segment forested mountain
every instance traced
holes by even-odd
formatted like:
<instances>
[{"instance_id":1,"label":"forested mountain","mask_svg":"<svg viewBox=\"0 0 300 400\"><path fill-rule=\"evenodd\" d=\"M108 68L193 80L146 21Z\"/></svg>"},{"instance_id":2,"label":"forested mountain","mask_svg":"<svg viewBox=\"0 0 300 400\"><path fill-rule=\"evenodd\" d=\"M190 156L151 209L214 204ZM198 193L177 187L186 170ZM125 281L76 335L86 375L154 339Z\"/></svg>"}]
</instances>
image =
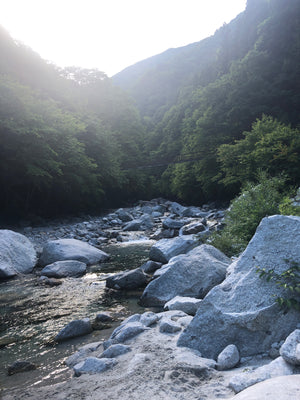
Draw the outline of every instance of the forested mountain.
<instances>
[{"instance_id":1,"label":"forested mountain","mask_svg":"<svg viewBox=\"0 0 300 400\"><path fill-rule=\"evenodd\" d=\"M300 137L299 133L300 109L300 0L248 0L246 10L207 39L178 49L172 49L127 68L110 80L102 71L73 67L62 69L48 63L26 46L15 41L4 30L0 28L0 156L1 214L20 217L32 214L50 216L82 211L99 212L101 208L121 205L124 201L161 196L170 197L189 203L201 203L214 200L224 201L233 198L246 180L255 180L257 172L262 169L272 176L285 172L291 185L300 185Z\"/></svg>"},{"instance_id":2,"label":"forested mountain","mask_svg":"<svg viewBox=\"0 0 300 400\"><path fill-rule=\"evenodd\" d=\"M160 187L166 195L173 195L187 202L201 202L209 200L231 198L237 193L245 179L252 179L260 166L273 174L293 171L290 183L299 184L300 165L299 148L299 132L296 128L300 120L300 2L296 0L248 0L246 10L230 23L219 29L214 36L186 47L172 50L128 68L116 76L115 80L131 94L149 127L146 144L153 164L162 160L174 161L197 160L172 164L158 171L156 176L161 176ZM250 154L240 154L244 137L249 138L253 123L264 114L276 119L271 123L266 117L252 128L257 131L259 125L261 132L256 134L256 140L260 141L260 160L250 161ZM284 127L279 123L290 124L289 133L277 133ZM268 167L263 160L266 151L272 155ZM255 135L251 133L253 158L255 154ZM262 137L266 132L270 136L267 141ZM223 148L225 144L233 146ZM247 156L249 164L245 166ZM238 167L243 164L243 171ZM234 145L236 139L241 141Z\"/></svg>"},{"instance_id":3,"label":"forested mountain","mask_svg":"<svg viewBox=\"0 0 300 400\"><path fill-rule=\"evenodd\" d=\"M60 69L46 62L30 49L12 39L2 28L0 34L0 178L1 192L0 203L1 215L5 216L52 215L82 211L98 211L103 207L110 207L135 194L140 188L135 171L128 172L123 171L143 157L144 128L137 111L128 97L107 78L105 74L97 70L88 70L75 67Z\"/></svg>"}]
</instances>

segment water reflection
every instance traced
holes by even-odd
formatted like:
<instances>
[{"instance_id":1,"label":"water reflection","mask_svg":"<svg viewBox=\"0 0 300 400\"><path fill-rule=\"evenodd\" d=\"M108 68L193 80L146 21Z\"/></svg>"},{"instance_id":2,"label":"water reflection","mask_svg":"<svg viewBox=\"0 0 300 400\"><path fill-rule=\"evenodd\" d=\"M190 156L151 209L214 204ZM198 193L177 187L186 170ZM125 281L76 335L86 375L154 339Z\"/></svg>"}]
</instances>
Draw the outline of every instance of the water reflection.
<instances>
[{"instance_id":1,"label":"water reflection","mask_svg":"<svg viewBox=\"0 0 300 400\"><path fill-rule=\"evenodd\" d=\"M147 242L134 242L111 245L102 249L112 255L110 261L99 266L92 266L83 278L66 278L60 286L49 287L39 285L37 277L32 275L0 283L0 383L3 388L23 387L34 384L47 384L55 382L63 377L70 376L71 372L63 364L63 360L75 351L77 347L86 343L100 340L108 337L111 330L95 331L89 335L60 344L50 345L52 338L71 320L87 317L94 318L96 314L107 309L122 318L134 312L143 312L142 308L136 304L141 292L121 293L116 296L105 289L105 279L110 275L126 269L137 268L148 259L149 249L153 242ZM8 377L6 373L7 366L18 359L25 359L37 365L37 370L18 374Z\"/></svg>"}]
</instances>

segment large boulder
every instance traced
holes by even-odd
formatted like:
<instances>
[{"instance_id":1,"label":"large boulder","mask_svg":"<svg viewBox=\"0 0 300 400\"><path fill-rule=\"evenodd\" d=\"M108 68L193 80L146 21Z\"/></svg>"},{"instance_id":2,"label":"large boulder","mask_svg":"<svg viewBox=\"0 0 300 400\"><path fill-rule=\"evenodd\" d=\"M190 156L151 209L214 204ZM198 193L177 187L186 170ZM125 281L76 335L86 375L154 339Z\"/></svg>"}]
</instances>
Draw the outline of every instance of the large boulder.
<instances>
[{"instance_id":1,"label":"large boulder","mask_svg":"<svg viewBox=\"0 0 300 400\"><path fill-rule=\"evenodd\" d=\"M106 279L106 287L116 289L126 289L128 290L143 287L149 282L150 277L144 273L142 269L138 268L136 269L127 271L119 273L115 275L111 276Z\"/></svg>"},{"instance_id":2,"label":"large boulder","mask_svg":"<svg viewBox=\"0 0 300 400\"><path fill-rule=\"evenodd\" d=\"M45 266L53 263L57 261L71 260L75 260L80 261L89 265L94 264L105 261L109 258L109 255L102 251L86 243L79 240L73 239L58 239L60 240L49 241L44 247L39 261L40 265Z\"/></svg>"},{"instance_id":3,"label":"large boulder","mask_svg":"<svg viewBox=\"0 0 300 400\"><path fill-rule=\"evenodd\" d=\"M226 274L226 270L230 261L225 255L211 245L202 245L195 248L186 254L173 257L168 264L164 267L165 272L149 284L146 288L141 299L142 304L149 306L159 306L164 304L176 296L202 298L207 294L210 289L224 280Z\"/></svg>"},{"instance_id":4,"label":"large boulder","mask_svg":"<svg viewBox=\"0 0 300 400\"><path fill-rule=\"evenodd\" d=\"M37 259L37 255L35 250L33 246L29 240L23 235L10 230L0 230L0 279L4 279L12 277L18 274L26 274L31 273L36 263Z\"/></svg>"},{"instance_id":5,"label":"large boulder","mask_svg":"<svg viewBox=\"0 0 300 400\"><path fill-rule=\"evenodd\" d=\"M228 344L235 344L240 352L241 356L249 356L268 351L274 342L279 342L286 338L288 334L296 328L300 316L300 312L292 309L288 311L280 309L276 301L276 295L285 296L284 290L274 282L260 278L256 268L274 269L275 273L280 274L288 268L287 259L300 264L300 217L277 215L263 219L256 232L243 254L228 268L229 273L227 277L222 283L211 290L201 303L196 315L189 326L181 335L178 341L178 345L194 348L201 352L204 357L215 358Z\"/></svg>"},{"instance_id":6,"label":"large boulder","mask_svg":"<svg viewBox=\"0 0 300 400\"><path fill-rule=\"evenodd\" d=\"M68 260L64 261L58 261L54 263L50 264L43 268L41 272L42 275L48 277L58 278L71 277L78 277L83 275L86 273L86 269L87 267L85 263L79 261L73 260Z\"/></svg>"},{"instance_id":7,"label":"large boulder","mask_svg":"<svg viewBox=\"0 0 300 400\"><path fill-rule=\"evenodd\" d=\"M192 248L196 246L196 243L190 235L185 237L178 237L171 239L163 239L159 240L156 244L152 246L150 250L149 257L151 260L163 263L167 263L171 258L180 254L184 254L191 250Z\"/></svg>"},{"instance_id":8,"label":"large boulder","mask_svg":"<svg viewBox=\"0 0 300 400\"><path fill-rule=\"evenodd\" d=\"M229 383L229 387L233 389L237 393L259 382L272 378L279 376L288 375L293 375L293 366L287 363L282 357L278 357L278 358L269 363L256 369L242 372L232 377Z\"/></svg>"},{"instance_id":9,"label":"large boulder","mask_svg":"<svg viewBox=\"0 0 300 400\"><path fill-rule=\"evenodd\" d=\"M285 400L298 399L300 392L300 375L281 376L264 381L256 384L244 390L229 400L272 400L276 399Z\"/></svg>"},{"instance_id":10,"label":"large boulder","mask_svg":"<svg viewBox=\"0 0 300 400\"><path fill-rule=\"evenodd\" d=\"M185 225L189 222L185 220L176 220L172 218L168 217L163 222L163 228L168 229L179 229Z\"/></svg>"}]
</instances>

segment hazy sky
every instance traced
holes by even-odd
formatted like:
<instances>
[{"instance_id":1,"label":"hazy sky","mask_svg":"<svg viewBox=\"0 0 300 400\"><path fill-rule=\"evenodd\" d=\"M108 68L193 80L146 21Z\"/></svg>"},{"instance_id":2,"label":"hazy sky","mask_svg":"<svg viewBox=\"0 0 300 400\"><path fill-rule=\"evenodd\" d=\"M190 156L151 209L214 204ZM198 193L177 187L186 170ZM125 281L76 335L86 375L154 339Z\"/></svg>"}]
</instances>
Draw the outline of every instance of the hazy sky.
<instances>
[{"instance_id":1,"label":"hazy sky","mask_svg":"<svg viewBox=\"0 0 300 400\"><path fill-rule=\"evenodd\" d=\"M162 52L172 47L178 47L198 41L213 34L224 22L228 23L238 14L245 10L246 0L0 0L0 24L6 28L12 36L29 46L44 58L60 66L76 65L89 68L98 68L110 76L136 62Z\"/></svg>"}]
</instances>

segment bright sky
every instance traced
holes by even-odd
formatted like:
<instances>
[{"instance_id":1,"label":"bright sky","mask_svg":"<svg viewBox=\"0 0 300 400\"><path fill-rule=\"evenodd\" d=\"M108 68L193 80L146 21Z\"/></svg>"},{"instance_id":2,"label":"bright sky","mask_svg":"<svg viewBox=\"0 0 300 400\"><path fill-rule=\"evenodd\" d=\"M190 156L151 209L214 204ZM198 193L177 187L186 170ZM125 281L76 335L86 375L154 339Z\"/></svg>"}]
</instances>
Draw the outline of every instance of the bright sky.
<instances>
[{"instance_id":1,"label":"bright sky","mask_svg":"<svg viewBox=\"0 0 300 400\"><path fill-rule=\"evenodd\" d=\"M229 22L246 7L246 0L0 0L0 24L16 39L21 41L40 54L43 58L61 66L75 65L88 68L97 68L111 76L128 66L144 59L160 53L170 48L183 46L200 40L211 35L225 22Z\"/></svg>"}]
</instances>

